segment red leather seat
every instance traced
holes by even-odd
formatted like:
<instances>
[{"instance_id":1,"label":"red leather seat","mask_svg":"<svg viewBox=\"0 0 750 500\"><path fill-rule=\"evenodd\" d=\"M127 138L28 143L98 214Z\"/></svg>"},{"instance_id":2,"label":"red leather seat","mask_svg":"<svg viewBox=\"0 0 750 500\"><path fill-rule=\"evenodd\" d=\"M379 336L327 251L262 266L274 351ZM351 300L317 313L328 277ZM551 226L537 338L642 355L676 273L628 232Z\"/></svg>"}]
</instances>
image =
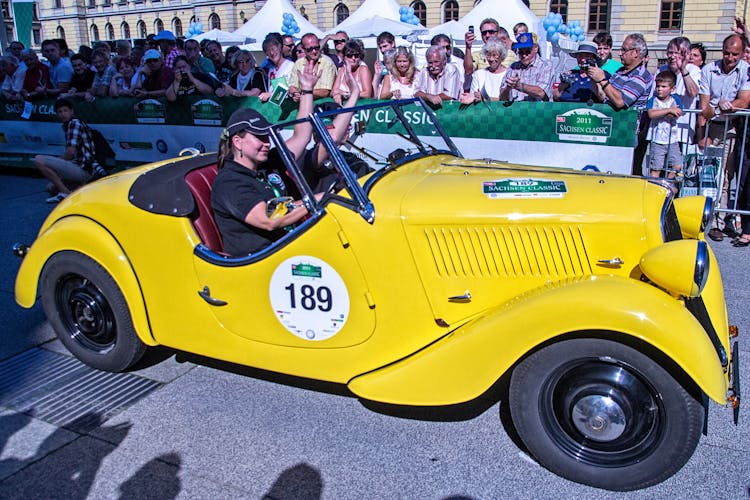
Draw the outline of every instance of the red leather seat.
<instances>
[{"instance_id":1,"label":"red leather seat","mask_svg":"<svg viewBox=\"0 0 750 500\"><path fill-rule=\"evenodd\" d=\"M215 221L213 211L211 207L211 191L213 182L218 172L217 164L213 164L208 166L199 168L191 171L185 176L185 180L188 187L193 195L195 202L195 209L191 217L192 224L202 241L204 245L213 251L219 253L223 253L223 243L219 229Z\"/></svg>"}]
</instances>

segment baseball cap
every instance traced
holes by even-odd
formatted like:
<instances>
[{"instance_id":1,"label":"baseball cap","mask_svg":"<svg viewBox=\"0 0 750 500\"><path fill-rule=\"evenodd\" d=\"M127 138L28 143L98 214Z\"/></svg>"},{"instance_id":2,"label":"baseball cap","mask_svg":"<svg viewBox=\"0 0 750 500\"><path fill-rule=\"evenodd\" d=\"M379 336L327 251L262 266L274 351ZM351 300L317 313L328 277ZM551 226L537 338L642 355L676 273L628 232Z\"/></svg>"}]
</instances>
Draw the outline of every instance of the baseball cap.
<instances>
[{"instance_id":1,"label":"baseball cap","mask_svg":"<svg viewBox=\"0 0 750 500\"><path fill-rule=\"evenodd\" d=\"M158 50L152 49L148 49L150 50L146 51L143 57L143 61L147 61L152 60L159 59L161 58L161 54Z\"/></svg>"},{"instance_id":2,"label":"baseball cap","mask_svg":"<svg viewBox=\"0 0 750 500\"><path fill-rule=\"evenodd\" d=\"M578 46L577 50L571 53L574 56L578 54L589 54L597 56L598 52L597 53L598 46L592 43L588 42L581 42Z\"/></svg>"},{"instance_id":3,"label":"baseball cap","mask_svg":"<svg viewBox=\"0 0 750 500\"><path fill-rule=\"evenodd\" d=\"M167 30L163 30L154 36L154 40L157 41L162 40L166 40L175 41L175 37L173 33L171 31Z\"/></svg>"},{"instance_id":4,"label":"baseball cap","mask_svg":"<svg viewBox=\"0 0 750 500\"><path fill-rule=\"evenodd\" d=\"M512 49L514 50L526 48L532 48L536 42L536 36L532 33L528 32L519 34L516 42L512 44Z\"/></svg>"},{"instance_id":5,"label":"baseball cap","mask_svg":"<svg viewBox=\"0 0 750 500\"><path fill-rule=\"evenodd\" d=\"M232 113L227 123L225 131L228 138L244 130L246 130L255 135L267 135L272 125L266 118L255 109L245 108L241 108Z\"/></svg>"}]
</instances>

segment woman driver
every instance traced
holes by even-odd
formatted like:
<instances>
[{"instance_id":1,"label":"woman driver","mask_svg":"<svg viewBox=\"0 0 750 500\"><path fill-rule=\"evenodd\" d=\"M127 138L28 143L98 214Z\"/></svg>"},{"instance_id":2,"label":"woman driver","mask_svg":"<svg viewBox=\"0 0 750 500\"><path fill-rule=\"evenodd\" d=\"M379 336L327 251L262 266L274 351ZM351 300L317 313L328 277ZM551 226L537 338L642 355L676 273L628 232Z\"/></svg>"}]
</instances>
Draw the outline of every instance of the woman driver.
<instances>
[{"instance_id":1,"label":"woman driver","mask_svg":"<svg viewBox=\"0 0 750 500\"><path fill-rule=\"evenodd\" d=\"M267 214L267 202L278 196L265 177L265 171L284 164L276 149L271 150L268 132L272 125L258 112L252 109L239 109L231 115L221 137L218 156L219 172L213 184L211 202L217 224L222 236L225 253L236 256L246 255L264 248L283 235L283 228L300 220L308 213L301 201L295 201L293 210L278 218L269 218ZM312 64L308 64L302 72L298 72L302 96L299 103L298 117L305 117L313 111L313 97L312 90L319 77ZM306 121L295 124L293 134L285 143L290 152L297 158L301 156L312 135L312 125Z\"/></svg>"}]
</instances>

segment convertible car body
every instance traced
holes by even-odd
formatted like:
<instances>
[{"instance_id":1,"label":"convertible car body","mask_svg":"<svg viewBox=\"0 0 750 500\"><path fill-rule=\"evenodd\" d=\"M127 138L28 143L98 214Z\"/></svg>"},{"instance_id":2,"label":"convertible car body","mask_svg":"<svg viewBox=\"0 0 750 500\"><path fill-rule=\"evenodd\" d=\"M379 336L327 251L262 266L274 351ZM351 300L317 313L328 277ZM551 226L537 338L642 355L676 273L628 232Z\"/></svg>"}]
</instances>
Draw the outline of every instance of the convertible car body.
<instances>
[{"instance_id":1,"label":"convertible car body","mask_svg":"<svg viewBox=\"0 0 750 500\"><path fill-rule=\"evenodd\" d=\"M466 403L487 393L498 381L506 380L513 423L532 456L550 470L572 480L615 491L642 488L670 478L691 456L703 430L709 399L738 411L739 391L736 330L728 325L719 267L702 234L711 213L711 200L702 197L674 198L669 186L658 181L600 173L511 165L491 160L465 160L422 102L408 100L369 105L356 109L354 135L339 149L325 128L335 110L306 117L329 156L325 164L336 183L319 201L307 173L293 162L281 139L289 128L278 126L270 134L285 161L287 183L294 184L310 210L310 217L257 255L226 256L210 208L210 185L216 173L216 155L198 155L132 169L79 189L54 209L25 255L16 283L16 302L30 308L40 295L47 315L63 343L83 362L103 370L122 371L136 362L148 346L162 345L261 369L346 385L359 398L397 405L439 406ZM358 177L350 164L365 161L374 171Z\"/></svg>"}]
</instances>

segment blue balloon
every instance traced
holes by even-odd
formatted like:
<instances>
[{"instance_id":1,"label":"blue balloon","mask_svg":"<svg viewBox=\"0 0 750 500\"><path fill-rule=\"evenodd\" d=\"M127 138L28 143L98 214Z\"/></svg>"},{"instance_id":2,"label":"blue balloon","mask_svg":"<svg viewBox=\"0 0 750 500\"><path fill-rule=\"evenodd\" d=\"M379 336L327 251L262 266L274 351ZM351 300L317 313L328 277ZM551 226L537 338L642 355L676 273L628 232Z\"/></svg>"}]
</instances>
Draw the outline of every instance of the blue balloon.
<instances>
[{"instance_id":1,"label":"blue balloon","mask_svg":"<svg viewBox=\"0 0 750 500\"><path fill-rule=\"evenodd\" d=\"M560 34L556 32L557 33L553 33L549 40L554 44L558 43L560 36Z\"/></svg>"},{"instance_id":2,"label":"blue balloon","mask_svg":"<svg viewBox=\"0 0 750 500\"><path fill-rule=\"evenodd\" d=\"M558 32L562 34L567 34L569 31L569 29L567 25L565 24L563 24L558 27Z\"/></svg>"},{"instance_id":3,"label":"blue balloon","mask_svg":"<svg viewBox=\"0 0 750 500\"><path fill-rule=\"evenodd\" d=\"M407 7L403 6L402 5L399 9L399 14L402 15L407 11Z\"/></svg>"},{"instance_id":4,"label":"blue balloon","mask_svg":"<svg viewBox=\"0 0 750 500\"><path fill-rule=\"evenodd\" d=\"M559 13L555 13L555 18L558 22L558 24L562 24L563 19L561 14Z\"/></svg>"},{"instance_id":5,"label":"blue balloon","mask_svg":"<svg viewBox=\"0 0 750 500\"><path fill-rule=\"evenodd\" d=\"M550 25L549 18L544 18L542 22L543 27L546 32L547 29Z\"/></svg>"},{"instance_id":6,"label":"blue balloon","mask_svg":"<svg viewBox=\"0 0 750 500\"><path fill-rule=\"evenodd\" d=\"M562 21L556 17L555 17L552 22L552 26L556 27L555 28L559 27L562 23Z\"/></svg>"},{"instance_id":7,"label":"blue balloon","mask_svg":"<svg viewBox=\"0 0 750 500\"><path fill-rule=\"evenodd\" d=\"M412 7L408 7L407 10L407 11L410 16L414 15L414 9Z\"/></svg>"},{"instance_id":8,"label":"blue balloon","mask_svg":"<svg viewBox=\"0 0 750 500\"><path fill-rule=\"evenodd\" d=\"M547 38L550 38L553 34L557 32L556 28L553 26L551 26L547 28L546 32L547 34Z\"/></svg>"},{"instance_id":9,"label":"blue balloon","mask_svg":"<svg viewBox=\"0 0 750 500\"><path fill-rule=\"evenodd\" d=\"M200 22L199 21L196 25L197 30L200 32L204 31L203 30L203 24Z\"/></svg>"}]
</instances>

